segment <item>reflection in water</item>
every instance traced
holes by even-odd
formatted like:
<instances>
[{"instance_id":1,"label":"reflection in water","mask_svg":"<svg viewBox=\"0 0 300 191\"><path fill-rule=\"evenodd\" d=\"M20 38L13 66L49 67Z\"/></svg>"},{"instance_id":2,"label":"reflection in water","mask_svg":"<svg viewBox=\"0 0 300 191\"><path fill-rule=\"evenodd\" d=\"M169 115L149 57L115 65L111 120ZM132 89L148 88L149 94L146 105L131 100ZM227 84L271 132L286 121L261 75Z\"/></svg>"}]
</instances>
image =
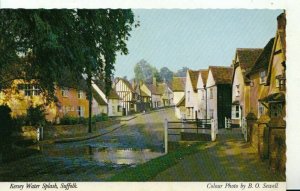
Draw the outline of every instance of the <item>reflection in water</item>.
<instances>
[{"instance_id":1,"label":"reflection in water","mask_svg":"<svg viewBox=\"0 0 300 191\"><path fill-rule=\"evenodd\" d=\"M85 160L98 163L99 166L106 165L133 165L143 163L160 156L164 153L155 151L149 149L123 148L115 147L111 145L110 147L106 145L106 146L99 144L85 144L87 145L66 146L68 145L63 146L59 145L45 146L41 149L44 154L53 157L62 157L68 159L81 158L81 160Z\"/></svg>"},{"instance_id":2,"label":"reflection in water","mask_svg":"<svg viewBox=\"0 0 300 191\"><path fill-rule=\"evenodd\" d=\"M99 162L108 163L119 164L117 165L124 164L128 164L126 165L143 163L153 158L155 158L163 154L162 153L154 152L153 152L149 149L144 149L136 150L130 148L128 149L104 149L106 150L100 149L101 150L96 149L93 153L93 159Z\"/></svg>"}]
</instances>

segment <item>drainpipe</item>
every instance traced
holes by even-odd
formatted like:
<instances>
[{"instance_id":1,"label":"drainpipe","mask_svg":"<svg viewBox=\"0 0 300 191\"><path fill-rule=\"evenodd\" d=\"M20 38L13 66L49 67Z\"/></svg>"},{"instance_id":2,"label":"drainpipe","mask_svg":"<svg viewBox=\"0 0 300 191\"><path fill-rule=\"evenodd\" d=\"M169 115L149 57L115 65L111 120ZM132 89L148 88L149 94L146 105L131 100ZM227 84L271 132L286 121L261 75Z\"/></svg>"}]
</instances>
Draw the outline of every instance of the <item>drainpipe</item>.
<instances>
[{"instance_id":1,"label":"drainpipe","mask_svg":"<svg viewBox=\"0 0 300 191\"><path fill-rule=\"evenodd\" d=\"M204 88L206 95L205 99L206 101L206 116L205 117L207 122L207 111L208 113L207 108L207 89L205 85Z\"/></svg>"}]
</instances>

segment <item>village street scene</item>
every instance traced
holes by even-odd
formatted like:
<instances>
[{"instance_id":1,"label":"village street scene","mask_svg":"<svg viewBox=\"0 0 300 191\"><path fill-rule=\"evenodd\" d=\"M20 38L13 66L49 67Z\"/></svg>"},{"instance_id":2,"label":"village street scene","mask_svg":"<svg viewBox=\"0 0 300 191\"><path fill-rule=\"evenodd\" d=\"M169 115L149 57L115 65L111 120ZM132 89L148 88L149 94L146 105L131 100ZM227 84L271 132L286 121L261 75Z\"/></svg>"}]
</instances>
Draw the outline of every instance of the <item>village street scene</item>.
<instances>
[{"instance_id":1,"label":"village street scene","mask_svg":"<svg viewBox=\"0 0 300 191\"><path fill-rule=\"evenodd\" d=\"M217 181L253 181L286 182L286 12L282 10L136 10L125 9L73 10L40 10L0 10L0 132L1 136L0 155L0 182L69 181L196 181L200 182Z\"/></svg>"}]
</instances>

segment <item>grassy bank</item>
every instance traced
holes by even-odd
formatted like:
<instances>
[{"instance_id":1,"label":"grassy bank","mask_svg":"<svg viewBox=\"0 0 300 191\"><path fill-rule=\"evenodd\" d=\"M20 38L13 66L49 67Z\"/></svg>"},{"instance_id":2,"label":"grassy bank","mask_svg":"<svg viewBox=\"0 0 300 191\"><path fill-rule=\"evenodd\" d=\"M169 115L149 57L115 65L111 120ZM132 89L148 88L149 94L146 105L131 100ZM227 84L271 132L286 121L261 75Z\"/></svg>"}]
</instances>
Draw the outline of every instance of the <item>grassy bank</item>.
<instances>
[{"instance_id":1,"label":"grassy bank","mask_svg":"<svg viewBox=\"0 0 300 191\"><path fill-rule=\"evenodd\" d=\"M128 168L124 170L112 177L107 180L108 181L151 181L156 175L165 170L176 164L180 161L186 156L198 152L199 150L203 145L203 143L196 143L189 146L181 146L165 155L151 160L145 163L141 164L134 168Z\"/></svg>"}]
</instances>

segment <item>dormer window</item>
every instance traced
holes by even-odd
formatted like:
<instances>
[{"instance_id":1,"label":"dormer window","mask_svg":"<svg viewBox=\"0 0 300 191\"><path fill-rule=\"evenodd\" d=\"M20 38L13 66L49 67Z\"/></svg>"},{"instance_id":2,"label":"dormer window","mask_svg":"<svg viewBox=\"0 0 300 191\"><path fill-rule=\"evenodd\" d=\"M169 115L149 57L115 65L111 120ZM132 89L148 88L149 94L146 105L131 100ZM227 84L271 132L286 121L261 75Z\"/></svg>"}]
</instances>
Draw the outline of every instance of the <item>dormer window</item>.
<instances>
[{"instance_id":1,"label":"dormer window","mask_svg":"<svg viewBox=\"0 0 300 191\"><path fill-rule=\"evenodd\" d=\"M265 69L264 71L261 71L260 74L260 84L265 84L266 82L266 78L267 78Z\"/></svg>"},{"instance_id":2,"label":"dormer window","mask_svg":"<svg viewBox=\"0 0 300 191\"><path fill-rule=\"evenodd\" d=\"M284 73L283 75L280 75L276 76L276 87L280 89L278 90L284 91L285 90L286 80Z\"/></svg>"},{"instance_id":3,"label":"dormer window","mask_svg":"<svg viewBox=\"0 0 300 191\"><path fill-rule=\"evenodd\" d=\"M240 85L236 85L236 89L235 93L236 97L239 97L240 95Z\"/></svg>"}]
</instances>

